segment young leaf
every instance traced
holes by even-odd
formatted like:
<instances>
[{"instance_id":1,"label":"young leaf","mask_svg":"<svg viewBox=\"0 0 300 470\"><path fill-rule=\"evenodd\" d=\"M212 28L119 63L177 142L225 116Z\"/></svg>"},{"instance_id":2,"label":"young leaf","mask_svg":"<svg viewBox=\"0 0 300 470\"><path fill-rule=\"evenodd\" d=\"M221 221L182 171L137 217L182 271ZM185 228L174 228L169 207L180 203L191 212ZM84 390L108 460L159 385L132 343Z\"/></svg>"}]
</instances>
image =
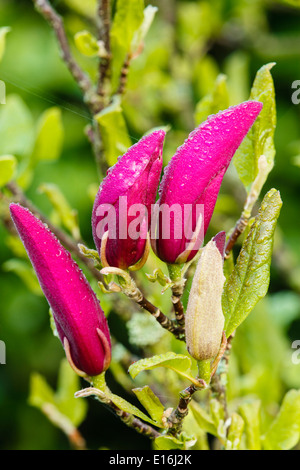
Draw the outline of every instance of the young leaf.
<instances>
[{"instance_id":1,"label":"young leaf","mask_svg":"<svg viewBox=\"0 0 300 470\"><path fill-rule=\"evenodd\" d=\"M77 33L74 37L74 41L77 48L82 54L88 57L97 57L99 54L99 45L97 40L89 31L85 30Z\"/></svg>"},{"instance_id":2,"label":"young leaf","mask_svg":"<svg viewBox=\"0 0 300 470\"><path fill-rule=\"evenodd\" d=\"M245 424L245 429L247 445L247 450L261 450L260 429L260 414L261 404L259 400L243 403L239 408L239 412L243 419Z\"/></svg>"},{"instance_id":3,"label":"young leaf","mask_svg":"<svg viewBox=\"0 0 300 470\"><path fill-rule=\"evenodd\" d=\"M6 42L6 36L11 30L11 28L9 27L1 27L0 30L0 63L4 55Z\"/></svg>"},{"instance_id":4,"label":"young leaf","mask_svg":"<svg viewBox=\"0 0 300 470\"><path fill-rule=\"evenodd\" d=\"M236 153L234 157L234 162L239 176L248 192L258 173L258 164L259 158L263 155L265 156L268 164L268 174L273 169L275 153L274 140L274 136L276 125L276 109L274 83L270 71L274 64L273 62L262 67L257 73L250 95L250 100L256 100L263 103L263 109L241 145Z\"/></svg>"},{"instance_id":5,"label":"young leaf","mask_svg":"<svg viewBox=\"0 0 300 470\"><path fill-rule=\"evenodd\" d=\"M214 423L213 419L211 417L200 404L199 404L193 400L190 403L189 407L191 410L195 419L202 430L216 437L218 436L218 430Z\"/></svg>"},{"instance_id":6,"label":"young leaf","mask_svg":"<svg viewBox=\"0 0 300 470\"><path fill-rule=\"evenodd\" d=\"M87 402L84 400L75 400L74 395L80 387L80 381L78 375L74 373L67 360L63 359L61 363L59 371L57 391L55 395L55 401L58 409L63 415L68 417L75 427L78 427L85 419L87 411Z\"/></svg>"},{"instance_id":7,"label":"young leaf","mask_svg":"<svg viewBox=\"0 0 300 470\"><path fill-rule=\"evenodd\" d=\"M300 391L290 390L285 396L279 413L271 425L263 439L263 446L265 450L289 450L296 446L300 438Z\"/></svg>"},{"instance_id":8,"label":"young leaf","mask_svg":"<svg viewBox=\"0 0 300 470\"><path fill-rule=\"evenodd\" d=\"M30 380L30 388L29 403L33 406L42 409L43 405L47 403L55 404L54 392L48 384L44 378L44 377L37 373L32 373Z\"/></svg>"},{"instance_id":9,"label":"young leaf","mask_svg":"<svg viewBox=\"0 0 300 470\"><path fill-rule=\"evenodd\" d=\"M5 271L9 272L13 272L19 276L30 291L36 295L43 295L38 281L32 267L27 259L23 260L13 258L5 262L2 266Z\"/></svg>"},{"instance_id":10,"label":"young leaf","mask_svg":"<svg viewBox=\"0 0 300 470\"><path fill-rule=\"evenodd\" d=\"M116 11L111 30L111 45L113 61L112 62L112 78L113 86L116 87L118 82L121 70L127 55L132 53L132 42L135 34L143 22L144 16L144 0L117 0Z\"/></svg>"},{"instance_id":11,"label":"young leaf","mask_svg":"<svg viewBox=\"0 0 300 470\"><path fill-rule=\"evenodd\" d=\"M93 19L96 17L97 11L97 0L64 0L65 3L72 9L79 14L89 18Z\"/></svg>"},{"instance_id":12,"label":"young leaf","mask_svg":"<svg viewBox=\"0 0 300 470\"><path fill-rule=\"evenodd\" d=\"M181 450L186 450L185 443L181 441L173 436L161 436L157 438L156 438L154 442L154 450L176 450L174 449Z\"/></svg>"},{"instance_id":13,"label":"young leaf","mask_svg":"<svg viewBox=\"0 0 300 470\"><path fill-rule=\"evenodd\" d=\"M231 422L228 433L226 446L226 450L238 450L240 445L244 428L244 421L242 417L238 414L237 413L233 413L231 417Z\"/></svg>"},{"instance_id":14,"label":"young leaf","mask_svg":"<svg viewBox=\"0 0 300 470\"><path fill-rule=\"evenodd\" d=\"M0 156L0 187L1 187L5 185L11 181L15 173L16 168L17 164L17 161L15 157L11 155L3 155L5 156Z\"/></svg>"},{"instance_id":15,"label":"young leaf","mask_svg":"<svg viewBox=\"0 0 300 470\"><path fill-rule=\"evenodd\" d=\"M155 426L164 427L152 419L136 407L121 397L110 392L110 391L105 385L102 390L95 388L89 388L76 393L76 397L79 398L83 397L92 396L92 395L97 396L100 401L105 404L111 402L123 411L139 418Z\"/></svg>"},{"instance_id":16,"label":"young leaf","mask_svg":"<svg viewBox=\"0 0 300 470\"><path fill-rule=\"evenodd\" d=\"M144 10L144 18L141 25L136 32L133 38L132 43L132 50L134 53L138 53L139 49L143 44L143 42L149 30L154 19L155 15L158 10L158 8L151 5L148 5Z\"/></svg>"},{"instance_id":17,"label":"young leaf","mask_svg":"<svg viewBox=\"0 0 300 470\"><path fill-rule=\"evenodd\" d=\"M157 396L153 392L149 386L145 386L142 388L138 388L132 390L135 394L140 402L147 411L153 420L163 426L162 422L162 418L164 411L164 407Z\"/></svg>"},{"instance_id":18,"label":"young leaf","mask_svg":"<svg viewBox=\"0 0 300 470\"><path fill-rule=\"evenodd\" d=\"M120 104L120 99L116 98L111 105L95 116L99 125L101 132L104 149L107 162L110 166L114 165L117 161L117 157L125 153L131 145L131 141L128 133L127 128Z\"/></svg>"},{"instance_id":19,"label":"young leaf","mask_svg":"<svg viewBox=\"0 0 300 470\"><path fill-rule=\"evenodd\" d=\"M134 378L141 372L147 370L151 370L158 367L165 367L170 369L174 371L179 375L195 383L196 383L196 380L189 376L191 367L191 360L189 357L171 352L167 353L140 360L132 364L131 365L128 370L132 378Z\"/></svg>"},{"instance_id":20,"label":"young leaf","mask_svg":"<svg viewBox=\"0 0 300 470\"><path fill-rule=\"evenodd\" d=\"M64 136L64 131L62 121L61 111L58 107L53 107L46 110L40 117L37 128L37 134L32 159L32 161L42 161L40 160L52 161L56 160L60 157L62 149Z\"/></svg>"},{"instance_id":21,"label":"young leaf","mask_svg":"<svg viewBox=\"0 0 300 470\"><path fill-rule=\"evenodd\" d=\"M268 289L270 277L270 267L274 234L282 203L279 192L273 189L268 192L263 201L255 221L252 225L248 236L244 243L236 263L234 270L225 283L222 300L223 311L225 318L225 330L228 338L235 330L246 318L260 299L266 295Z\"/></svg>"},{"instance_id":22,"label":"young leaf","mask_svg":"<svg viewBox=\"0 0 300 470\"><path fill-rule=\"evenodd\" d=\"M0 106L0 154L12 154L18 156L27 156L32 150L34 139L34 122L30 110L21 98L17 95L8 95L5 106Z\"/></svg>"},{"instance_id":23,"label":"young leaf","mask_svg":"<svg viewBox=\"0 0 300 470\"><path fill-rule=\"evenodd\" d=\"M196 108L195 117L196 125L199 125L207 119L209 115L218 113L221 110L226 110L229 106L229 99L227 87L227 77L221 73L217 78L215 84L213 92L201 99Z\"/></svg>"},{"instance_id":24,"label":"young leaf","mask_svg":"<svg viewBox=\"0 0 300 470\"><path fill-rule=\"evenodd\" d=\"M77 211L71 208L68 202L63 194L60 190L55 184L48 183L44 183L39 186L39 192L45 194L51 203L55 211L58 215L64 227L69 230L75 239L78 240L81 238L78 224L77 215Z\"/></svg>"}]
</instances>

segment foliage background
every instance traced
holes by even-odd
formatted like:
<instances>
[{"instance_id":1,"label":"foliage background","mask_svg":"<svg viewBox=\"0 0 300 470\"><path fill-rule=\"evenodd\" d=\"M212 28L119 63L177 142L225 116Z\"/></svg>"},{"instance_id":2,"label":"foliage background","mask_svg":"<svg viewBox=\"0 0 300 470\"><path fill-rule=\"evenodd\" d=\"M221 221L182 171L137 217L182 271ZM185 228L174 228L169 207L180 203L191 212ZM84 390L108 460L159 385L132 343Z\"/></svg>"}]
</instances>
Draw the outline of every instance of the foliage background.
<instances>
[{"instance_id":1,"label":"foliage background","mask_svg":"<svg viewBox=\"0 0 300 470\"><path fill-rule=\"evenodd\" d=\"M264 188L264 194L271 186L279 189L284 203L277 231L269 295L258 306L238 332L234 345L229 394L258 396L270 410L277 411L277 404L289 388L300 388L300 367L292 364L291 342L300 338L300 249L299 236L300 170L297 157L300 152L300 107L291 103L292 83L300 77L300 11L297 7L297 1L237 0L186 1L182 0L151 1L159 10L146 41L145 52L133 62L129 77L128 88L123 107L132 142L136 141L151 128L170 124L164 155L165 164L195 125L194 114L198 101L213 89L215 80L219 73L227 73L231 105L247 99L256 72L264 63L277 62L272 71L277 95L278 121L276 135L276 164ZM89 122L88 112L82 104L81 95L60 58L54 35L43 19L36 13L30 0L0 0L0 26L11 26L5 54L0 66L0 79L5 81L8 95L17 95L25 102L22 123L15 119L16 129L8 140L0 131L0 154L12 153L22 160L37 120L43 111L53 106L61 107L65 136L61 158L53 162L42 162L37 165L27 195L47 214L51 213L51 203L37 190L42 182L57 183L72 206L78 210L81 231L84 239L93 247L90 223L93 190L99 181L90 145L84 134L84 128ZM0 225L0 310L0 337L7 345L7 365L0 367L0 448L5 449L69 449L68 441L60 431L52 426L40 412L28 404L29 378L32 371L42 372L54 388L63 351L49 329L48 307L44 298L33 294L19 277L5 269L4 264L14 256L4 226ZM102 407L89 400L88 419L80 428L91 448L104 447L119 449L147 449L150 445L148 441L122 425ZM229 230L239 217L246 194L232 166L224 181L208 237L222 229ZM82 18L72 8L73 0L54 0L53 5L65 16L68 32L73 35L84 26ZM130 343L124 322L112 310L109 320L112 331L135 354L139 350ZM78 60L94 74L94 62L78 54ZM118 384L110 377L115 391L125 394Z\"/></svg>"}]
</instances>

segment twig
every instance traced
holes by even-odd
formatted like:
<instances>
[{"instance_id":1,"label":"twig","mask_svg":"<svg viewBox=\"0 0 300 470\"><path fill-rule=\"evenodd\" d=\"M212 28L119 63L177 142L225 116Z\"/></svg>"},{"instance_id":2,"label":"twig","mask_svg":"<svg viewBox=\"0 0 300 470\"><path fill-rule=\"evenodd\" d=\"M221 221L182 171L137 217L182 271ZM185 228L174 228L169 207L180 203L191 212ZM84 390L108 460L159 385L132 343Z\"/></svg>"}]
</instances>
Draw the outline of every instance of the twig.
<instances>
[{"instance_id":1,"label":"twig","mask_svg":"<svg viewBox=\"0 0 300 470\"><path fill-rule=\"evenodd\" d=\"M199 390L206 388L206 384L203 380L199 380L199 387L197 387L193 384L189 386L183 391L180 394L180 398L179 403L176 409L172 413L168 420L169 428L168 433L175 436L179 434L181 431L184 418L188 415L188 406L191 400L194 393ZM202 383L202 388L201 386Z\"/></svg>"},{"instance_id":2,"label":"twig","mask_svg":"<svg viewBox=\"0 0 300 470\"><path fill-rule=\"evenodd\" d=\"M15 202L18 202L28 209L37 216L38 216L41 221L46 224L49 228L69 251L73 253L89 270L95 279L102 282L103 281L103 277L99 271L94 267L94 262L82 254L76 242L74 242L72 238L63 231L52 224L34 205L26 196L18 186L14 182L10 182L6 187L11 192L14 197Z\"/></svg>"},{"instance_id":3,"label":"twig","mask_svg":"<svg viewBox=\"0 0 300 470\"><path fill-rule=\"evenodd\" d=\"M227 258L232 250L235 244L240 236L244 231L246 228L248 224L249 219L247 218L242 214L242 215L236 224L235 228L230 236L228 241L226 245L225 253L225 257Z\"/></svg>"},{"instance_id":4,"label":"twig","mask_svg":"<svg viewBox=\"0 0 300 470\"><path fill-rule=\"evenodd\" d=\"M99 96L103 98L105 97L105 85L106 79L109 73L111 60L110 30L111 24L111 4L110 0L98 0L98 8L99 28L99 32L98 36L100 41L102 41L107 55L105 58L101 58L100 62L99 77L97 91Z\"/></svg>"},{"instance_id":5,"label":"twig","mask_svg":"<svg viewBox=\"0 0 300 470\"><path fill-rule=\"evenodd\" d=\"M106 395L102 392L96 388L91 387L80 391L75 394L75 397L80 398L86 397L94 395L100 402L108 407L112 411L128 426L134 429L141 434L147 436L151 439L155 439L160 436L160 433L151 426L145 423L130 413L122 410L110 399L109 395Z\"/></svg>"},{"instance_id":6,"label":"twig","mask_svg":"<svg viewBox=\"0 0 300 470\"><path fill-rule=\"evenodd\" d=\"M122 95L125 93L127 84L129 71L132 58L131 54L127 54L126 58L122 67L119 84L119 88L118 89L117 94Z\"/></svg>"},{"instance_id":7,"label":"twig","mask_svg":"<svg viewBox=\"0 0 300 470\"><path fill-rule=\"evenodd\" d=\"M84 95L84 99L93 114L99 112L99 98L95 92L92 82L86 74L80 67L72 55L65 29L62 17L57 13L48 0L32 0L36 8L45 19L49 23L53 29L61 49L62 57L73 77Z\"/></svg>"},{"instance_id":8,"label":"twig","mask_svg":"<svg viewBox=\"0 0 300 470\"><path fill-rule=\"evenodd\" d=\"M142 295L141 300L136 301L141 307L147 311L159 322L162 327L166 329L170 332L178 339L184 341L185 339L184 329L178 326L177 322L170 319L156 307L150 302Z\"/></svg>"}]
</instances>

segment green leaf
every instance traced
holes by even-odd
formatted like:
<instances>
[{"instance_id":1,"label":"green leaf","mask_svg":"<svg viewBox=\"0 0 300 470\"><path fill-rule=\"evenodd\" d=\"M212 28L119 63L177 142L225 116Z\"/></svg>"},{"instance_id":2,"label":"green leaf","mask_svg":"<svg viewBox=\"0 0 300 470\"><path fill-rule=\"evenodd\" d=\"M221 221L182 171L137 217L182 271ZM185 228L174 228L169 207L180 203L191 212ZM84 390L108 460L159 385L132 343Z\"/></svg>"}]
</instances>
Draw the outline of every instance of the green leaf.
<instances>
[{"instance_id":1,"label":"green leaf","mask_svg":"<svg viewBox=\"0 0 300 470\"><path fill-rule=\"evenodd\" d=\"M74 41L77 48L82 54L88 57L95 57L99 55L99 45L97 40L89 31L85 30L77 33L74 37Z\"/></svg>"},{"instance_id":2,"label":"green leaf","mask_svg":"<svg viewBox=\"0 0 300 470\"><path fill-rule=\"evenodd\" d=\"M151 5L148 5L144 10L143 15L144 13L144 18L141 25L138 29L134 35L132 42L132 50L136 53L138 54L139 50L143 45L144 40L154 20L155 14L157 13L158 9L158 8Z\"/></svg>"},{"instance_id":3,"label":"green leaf","mask_svg":"<svg viewBox=\"0 0 300 470\"><path fill-rule=\"evenodd\" d=\"M33 162L42 161L56 161L60 156L62 151L64 136L64 130L62 120L61 110L55 106L46 110L41 116L38 122L37 129L37 134L32 159Z\"/></svg>"},{"instance_id":4,"label":"green leaf","mask_svg":"<svg viewBox=\"0 0 300 470\"><path fill-rule=\"evenodd\" d=\"M17 164L17 161L15 157L11 155L3 155L5 156L0 156L0 187L1 187L5 185L11 181L15 173L16 168Z\"/></svg>"},{"instance_id":5,"label":"green leaf","mask_svg":"<svg viewBox=\"0 0 300 470\"><path fill-rule=\"evenodd\" d=\"M4 55L6 42L6 36L11 30L11 28L9 27L1 27L0 30L0 63Z\"/></svg>"},{"instance_id":6,"label":"green leaf","mask_svg":"<svg viewBox=\"0 0 300 470\"><path fill-rule=\"evenodd\" d=\"M207 119L209 115L218 113L219 111L227 109L229 106L229 99L227 85L227 77L222 74L217 77L214 88L213 92L201 99L196 108L195 117L196 125L199 125Z\"/></svg>"},{"instance_id":7,"label":"green leaf","mask_svg":"<svg viewBox=\"0 0 300 470\"><path fill-rule=\"evenodd\" d=\"M271 425L263 439L263 446L265 450L289 450L296 446L300 438L300 391L290 390L285 396L278 415Z\"/></svg>"},{"instance_id":8,"label":"green leaf","mask_svg":"<svg viewBox=\"0 0 300 470\"><path fill-rule=\"evenodd\" d=\"M161 436L157 438L156 438L154 442L154 450L176 450L174 449L185 450L186 448L185 443L176 438L172 436Z\"/></svg>"},{"instance_id":9,"label":"green leaf","mask_svg":"<svg viewBox=\"0 0 300 470\"><path fill-rule=\"evenodd\" d=\"M131 145L131 141L128 133L119 98L115 98L112 104L101 112L95 116L99 125L101 133L106 159L109 166L115 165L118 157L126 152Z\"/></svg>"},{"instance_id":10,"label":"green leaf","mask_svg":"<svg viewBox=\"0 0 300 470\"><path fill-rule=\"evenodd\" d=\"M64 0L65 3L72 9L76 12L86 17L93 19L96 17L97 11L97 0Z\"/></svg>"},{"instance_id":11,"label":"green leaf","mask_svg":"<svg viewBox=\"0 0 300 470\"><path fill-rule=\"evenodd\" d=\"M30 381L30 386L29 403L33 406L38 408L52 423L63 431L68 436L73 436L76 432L76 428L85 418L87 410L87 404L83 401L76 400L73 393L80 388L80 384L79 377L73 371L65 359L64 359L61 366L60 373L60 377L59 394L55 394L42 375L36 373L32 374Z\"/></svg>"},{"instance_id":12,"label":"green leaf","mask_svg":"<svg viewBox=\"0 0 300 470\"><path fill-rule=\"evenodd\" d=\"M228 432L226 447L226 450L239 450L243 433L244 427L244 421L242 417L238 414L237 413L233 413L231 417L231 423Z\"/></svg>"},{"instance_id":13,"label":"green leaf","mask_svg":"<svg viewBox=\"0 0 300 470\"><path fill-rule=\"evenodd\" d=\"M29 109L22 99L16 95L8 95L5 106L0 106L0 154L10 154L20 156L27 156L32 150L34 138L34 125L33 118Z\"/></svg>"},{"instance_id":14,"label":"green leaf","mask_svg":"<svg viewBox=\"0 0 300 470\"><path fill-rule=\"evenodd\" d=\"M138 29L141 25L144 19L144 0L117 0L116 12L114 18L111 30L111 38L114 45L117 43L123 47L127 52L131 52L131 44L135 34Z\"/></svg>"},{"instance_id":15,"label":"green leaf","mask_svg":"<svg viewBox=\"0 0 300 470\"><path fill-rule=\"evenodd\" d=\"M87 411L87 402L84 400L76 400L73 395L81 388L79 377L74 372L66 359L63 359L60 366L57 392L55 396L55 402L58 409L63 415L68 417L74 426L77 427L84 421Z\"/></svg>"},{"instance_id":16,"label":"green leaf","mask_svg":"<svg viewBox=\"0 0 300 470\"><path fill-rule=\"evenodd\" d=\"M162 418L164 411L164 407L157 396L153 392L149 386L145 386L142 388L137 388L132 390L135 394L140 402L147 411L153 420L163 426L162 422Z\"/></svg>"},{"instance_id":17,"label":"green leaf","mask_svg":"<svg viewBox=\"0 0 300 470\"><path fill-rule=\"evenodd\" d=\"M63 194L56 184L49 183L42 183L38 189L40 193L45 194L51 203L55 211L58 215L61 222L66 229L69 230L75 239L78 240L81 238L78 223L77 211L71 208L68 202Z\"/></svg>"},{"instance_id":18,"label":"green leaf","mask_svg":"<svg viewBox=\"0 0 300 470\"><path fill-rule=\"evenodd\" d=\"M181 376L196 383L196 380L189 376L191 367L191 360L189 357L171 352L167 353L140 360L132 364L131 365L128 370L133 379L141 372L146 370L150 370L154 369L158 367L165 367L170 369L174 371Z\"/></svg>"},{"instance_id":19,"label":"green leaf","mask_svg":"<svg viewBox=\"0 0 300 470\"><path fill-rule=\"evenodd\" d=\"M268 192L263 201L255 221L252 225L248 236L243 245L235 266L234 270L225 283L222 300L223 311L225 318L225 330L228 338L232 334L239 325L244 321L260 299L266 295L268 289L270 277L270 268L273 245L274 234L282 203L279 192L273 189Z\"/></svg>"},{"instance_id":20,"label":"green leaf","mask_svg":"<svg viewBox=\"0 0 300 470\"><path fill-rule=\"evenodd\" d=\"M262 67L257 73L250 95L250 100L255 100L263 103L263 109L236 153L234 157L234 163L238 173L239 177L249 192L251 186L258 174L259 168L258 164L260 156L264 155L267 161L269 173L273 167L275 154L274 136L276 125L276 109L274 83L270 71L274 64L273 62Z\"/></svg>"},{"instance_id":21,"label":"green leaf","mask_svg":"<svg viewBox=\"0 0 300 470\"><path fill-rule=\"evenodd\" d=\"M85 397L95 395L103 404L112 402L114 404L123 411L139 418L155 426L162 427L162 426L153 420L140 410L136 407L121 397L110 392L110 390L106 387L105 380L103 383L104 377L102 381L102 387L100 384L100 388L98 388L99 384L97 382L97 388L89 388L76 393L77 398Z\"/></svg>"},{"instance_id":22,"label":"green leaf","mask_svg":"<svg viewBox=\"0 0 300 470\"><path fill-rule=\"evenodd\" d=\"M55 403L54 392L50 386L47 383L44 377L37 373L32 373L30 380L30 388L29 403L33 406L41 409L45 403L49 403L53 404Z\"/></svg>"},{"instance_id":23,"label":"green leaf","mask_svg":"<svg viewBox=\"0 0 300 470\"><path fill-rule=\"evenodd\" d=\"M258 400L244 403L239 407L239 412L245 424L245 429L247 445L247 450L261 450L260 429L260 418L261 402Z\"/></svg>"},{"instance_id":24,"label":"green leaf","mask_svg":"<svg viewBox=\"0 0 300 470\"><path fill-rule=\"evenodd\" d=\"M206 412L204 408L194 400L192 400L189 406L189 407L192 411L193 415L199 426L202 430L216 437L218 436L218 431L213 420L210 415Z\"/></svg>"},{"instance_id":25,"label":"green leaf","mask_svg":"<svg viewBox=\"0 0 300 470\"><path fill-rule=\"evenodd\" d=\"M42 295L42 292L34 271L32 267L27 260L14 259L10 259L2 265L4 270L9 272L13 272L19 276L30 291L37 295Z\"/></svg>"},{"instance_id":26,"label":"green leaf","mask_svg":"<svg viewBox=\"0 0 300 470\"><path fill-rule=\"evenodd\" d=\"M116 11L113 21L111 31L112 66L112 78L113 88L117 87L122 67L127 55L132 53L132 42L135 34L143 22L144 16L144 0L117 0Z\"/></svg>"}]
</instances>

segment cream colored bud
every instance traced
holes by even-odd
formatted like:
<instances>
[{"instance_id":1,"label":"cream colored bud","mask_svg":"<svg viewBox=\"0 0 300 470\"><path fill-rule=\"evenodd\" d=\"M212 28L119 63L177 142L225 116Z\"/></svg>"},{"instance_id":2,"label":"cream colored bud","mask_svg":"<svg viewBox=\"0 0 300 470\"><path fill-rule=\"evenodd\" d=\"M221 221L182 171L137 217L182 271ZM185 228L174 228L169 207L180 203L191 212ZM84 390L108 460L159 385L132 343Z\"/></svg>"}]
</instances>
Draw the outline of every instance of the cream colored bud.
<instances>
[{"instance_id":1,"label":"cream colored bud","mask_svg":"<svg viewBox=\"0 0 300 470\"><path fill-rule=\"evenodd\" d=\"M204 248L196 269L190 293L186 315L186 338L187 348L191 356L197 360L204 360L213 359L219 352L224 326L224 316L222 310L221 300L225 278L223 272L223 259L217 246L213 239Z\"/></svg>"}]
</instances>

